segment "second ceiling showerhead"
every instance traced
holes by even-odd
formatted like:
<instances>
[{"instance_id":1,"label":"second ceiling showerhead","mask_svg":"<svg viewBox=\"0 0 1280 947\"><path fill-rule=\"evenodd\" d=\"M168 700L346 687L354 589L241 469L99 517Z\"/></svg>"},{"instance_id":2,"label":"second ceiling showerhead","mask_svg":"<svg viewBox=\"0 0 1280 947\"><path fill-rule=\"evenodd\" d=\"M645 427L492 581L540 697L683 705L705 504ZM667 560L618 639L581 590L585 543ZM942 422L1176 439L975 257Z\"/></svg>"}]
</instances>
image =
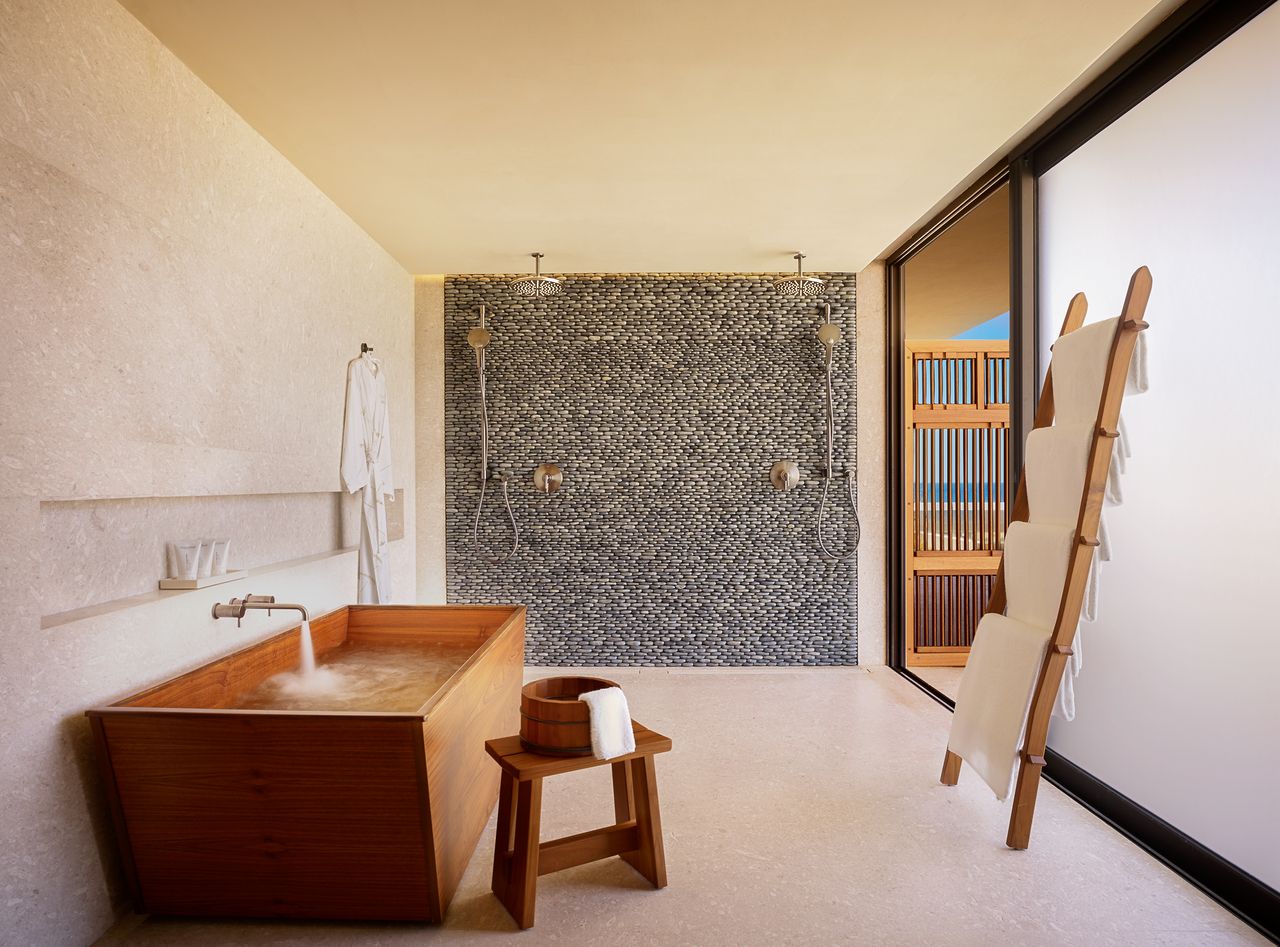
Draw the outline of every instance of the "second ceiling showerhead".
<instances>
[{"instance_id":1,"label":"second ceiling showerhead","mask_svg":"<svg viewBox=\"0 0 1280 947\"><path fill-rule=\"evenodd\" d=\"M782 277L773 281L773 287L783 295L790 297L813 297L825 294L827 286L826 281L820 278L805 274L803 270L803 261L805 254L797 251L793 257L797 263L797 270L795 274Z\"/></svg>"},{"instance_id":2,"label":"second ceiling showerhead","mask_svg":"<svg viewBox=\"0 0 1280 947\"><path fill-rule=\"evenodd\" d=\"M563 284L561 280L551 276L541 275L540 270L540 261L543 256L542 252L534 252L529 255L535 259L535 274L519 277L510 281L509 285L512 291L519 296L539 298L560 295L563 290Z\"/></svg>"}]
</instances>

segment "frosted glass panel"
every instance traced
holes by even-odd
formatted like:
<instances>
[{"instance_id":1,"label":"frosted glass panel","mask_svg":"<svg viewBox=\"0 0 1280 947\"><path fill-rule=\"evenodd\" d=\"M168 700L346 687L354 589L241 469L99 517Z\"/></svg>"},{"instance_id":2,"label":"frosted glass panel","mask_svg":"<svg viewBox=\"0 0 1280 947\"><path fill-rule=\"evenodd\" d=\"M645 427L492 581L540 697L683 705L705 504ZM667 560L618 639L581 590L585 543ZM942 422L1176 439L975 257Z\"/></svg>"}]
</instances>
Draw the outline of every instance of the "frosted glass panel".
<instances>
[{"instance_id":1,"label":"frosted glass panel","mask_svg":"<svg viewBox=\"0 0 1280 947\"><path fill-rule=\"evenodd\" d=\"M1077 684L1078 719L1054 724L1052 747L1272 886L1280 886L1280 821L1275 814L1275 786L1280 780L1280 628L1274 548L1280 525L1275 486L1280 480L1280 401L1274 393L1280 347L1280 79L1280 7L1273 7L1043 176L1039 182L1042 361L1073 293L1084 289L1090 300L1090 321L1118 315L1131 271L1146 263L1154 276L1149 308L1152 390L1124 407L1135 452L1124 481L1125 504L1107 511L1114 560L1102 566L1100 616L1084 640L1085 666Z\"/></svg>"}]
</instances>

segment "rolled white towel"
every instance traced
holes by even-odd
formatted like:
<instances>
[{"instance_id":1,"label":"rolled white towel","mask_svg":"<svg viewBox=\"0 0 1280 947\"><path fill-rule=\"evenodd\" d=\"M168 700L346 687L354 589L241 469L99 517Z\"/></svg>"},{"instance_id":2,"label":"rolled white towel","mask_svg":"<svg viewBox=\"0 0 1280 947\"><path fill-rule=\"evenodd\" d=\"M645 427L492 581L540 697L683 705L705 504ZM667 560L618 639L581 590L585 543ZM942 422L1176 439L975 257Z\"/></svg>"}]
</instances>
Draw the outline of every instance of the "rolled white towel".
<instances>
[{"instance_id":1,"label":"rolled white towel","mask_svg":"<svg viewBox=\"0 0 1280 947\"><path fill-rule=\"evenodd\" d=\"M1139 394L1146 393L1150 388L1149 369L1149 357L1147 337L1146 333L1138 333L1126 380L1126 394Z\"/></svg>"},{"instance_id":2,"label":"rolled white towel","mask_svg":"<svg viewBox=\"0 0 1280 947\"><path fill-rule=\"evenodd\" d=\"M593 754L596 759L607 760L635 752L635 739L627 700L621 688L612 687L585 692L578 698L589 706L590 730Z\"/></svg>"}]
</instances>

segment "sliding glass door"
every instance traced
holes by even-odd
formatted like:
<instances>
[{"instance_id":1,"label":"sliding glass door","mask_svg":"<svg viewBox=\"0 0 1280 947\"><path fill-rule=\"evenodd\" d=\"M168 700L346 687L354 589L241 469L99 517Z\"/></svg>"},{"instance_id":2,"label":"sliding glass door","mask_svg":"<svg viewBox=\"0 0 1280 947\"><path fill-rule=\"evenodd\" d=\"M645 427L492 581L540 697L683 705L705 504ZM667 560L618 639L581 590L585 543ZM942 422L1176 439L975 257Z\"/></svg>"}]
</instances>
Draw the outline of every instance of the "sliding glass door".
<instances>
[{"instance_id":1,"label":"sliding glass door","mask_svg":"<svg viewBox=\"0 0 1280 947\"><path fill-rule=\"evenodd\" d=\"M899 300L900 418L900 473L896 491L901 530L900 575L892 591L901 602L901 663L944 695L953 696L999 563L1010 497L1009 186L998 183L914 252L893 264Z\"/></svg>"}]
</instances>

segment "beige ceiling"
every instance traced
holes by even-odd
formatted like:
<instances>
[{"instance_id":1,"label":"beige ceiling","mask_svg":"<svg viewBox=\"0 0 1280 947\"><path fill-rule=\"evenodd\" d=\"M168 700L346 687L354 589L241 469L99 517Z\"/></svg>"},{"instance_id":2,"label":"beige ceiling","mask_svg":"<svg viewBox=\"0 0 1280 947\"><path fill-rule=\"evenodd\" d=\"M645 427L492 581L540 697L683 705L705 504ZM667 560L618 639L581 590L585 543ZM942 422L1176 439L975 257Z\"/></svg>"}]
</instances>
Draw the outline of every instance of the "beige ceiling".
<instances>
[{"instance_id":1,"label":"beige ceiling","mask_svg":"<svg viewBox=\"0 0 1280 947\"><path fill-rule=\"evenodd\" d=\"M1009 212L1008 189L1006 185L989 196L907 262L904 268L905 332L908 339L948 339L1009 310Z\"/></svg>"},{"instance_id":2,"label":"beige ceiling","mask_svg":"<svg viewBox=\"0 0 1280 947\"><path fill-rule=\"evenodd\" d=\"M536 4L497 0L121 0L129 10L412 272L507 272L525 267L527 250L543 249L548 271L768 271L788 268L790 251L804 249L814 270L854 270L869 262L963 178L992 155L1150 10L1152 0L988 0L915 2L707 0L546 0Z\"/></svg>"}]
</instances>

